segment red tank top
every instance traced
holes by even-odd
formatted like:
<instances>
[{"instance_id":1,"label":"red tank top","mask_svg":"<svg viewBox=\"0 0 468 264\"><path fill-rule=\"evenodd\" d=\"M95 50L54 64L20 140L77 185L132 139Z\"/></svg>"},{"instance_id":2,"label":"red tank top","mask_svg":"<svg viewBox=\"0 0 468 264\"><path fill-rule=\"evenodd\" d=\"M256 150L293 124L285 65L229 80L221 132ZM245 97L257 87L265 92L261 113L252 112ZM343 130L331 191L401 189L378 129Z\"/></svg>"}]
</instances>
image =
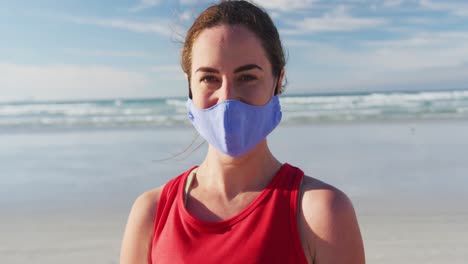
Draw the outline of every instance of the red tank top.
<instances>
[{"instance_id":1,"label":"red tank top","mask_svg":"<svg viewBox=\"0 0 468 264\"><path fill-rule=\"evenodd\" d=\"M168 182L163 189L157 208L154 230L149 255L149 263L175 264L180 263L240 263L244 264L253 263L307 263L301 244L298 229L297 206L299 187L304 174L301 170L288 164L284 164L265 189L244 210L234 217L218 222L210 222L202 221L192 216L186 209L184 205L184 187L187 176L193 168Z\"/></svg>"}]
</instances>

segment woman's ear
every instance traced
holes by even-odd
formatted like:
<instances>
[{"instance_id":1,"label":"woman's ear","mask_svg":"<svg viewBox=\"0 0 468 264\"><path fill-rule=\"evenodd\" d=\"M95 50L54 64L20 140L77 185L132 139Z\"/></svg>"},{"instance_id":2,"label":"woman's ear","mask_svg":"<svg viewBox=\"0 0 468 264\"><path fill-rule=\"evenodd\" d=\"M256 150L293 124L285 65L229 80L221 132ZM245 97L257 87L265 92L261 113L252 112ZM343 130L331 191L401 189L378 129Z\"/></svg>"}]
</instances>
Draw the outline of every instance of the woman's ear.
<instances>
[{"instance_id":1,"label":"woman's ear","mask_svg":"<svg viewBox=\"0 0 468 264\"><path fill-rule=\"evenodd\" d=\"M278 95L282 94L283 90L283 83L285 76L285 68L282 68L279 75L277 85L276 94Z\"/></svg>"}]
</instances>

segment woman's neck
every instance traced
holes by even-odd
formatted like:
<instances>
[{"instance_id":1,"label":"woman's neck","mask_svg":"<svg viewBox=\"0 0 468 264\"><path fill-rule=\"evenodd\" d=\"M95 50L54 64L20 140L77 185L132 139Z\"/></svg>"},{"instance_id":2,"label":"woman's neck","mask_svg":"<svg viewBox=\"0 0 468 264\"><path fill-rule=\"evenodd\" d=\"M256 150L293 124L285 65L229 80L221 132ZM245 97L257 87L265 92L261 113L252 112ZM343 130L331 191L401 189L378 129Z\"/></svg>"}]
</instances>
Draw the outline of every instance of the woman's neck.
<instances>
[{"instance_id":1,"label":"woman's neck","mask_svg":"<svg viewBox=\"0 0 468 264\"><path fill-rule=\"evenodd\" d=\"M234 158L227 156L221 153L214 148L210 146L206 157L198 169L196 179L199 186L206 190L213 191L229 200L234 198L239 194L245 192L255 192L263 190L265 188L281 166L281 163L273 156L268 147L265 139L260 143L251 151L242 157Z\"/></svg>"}]
</instances>

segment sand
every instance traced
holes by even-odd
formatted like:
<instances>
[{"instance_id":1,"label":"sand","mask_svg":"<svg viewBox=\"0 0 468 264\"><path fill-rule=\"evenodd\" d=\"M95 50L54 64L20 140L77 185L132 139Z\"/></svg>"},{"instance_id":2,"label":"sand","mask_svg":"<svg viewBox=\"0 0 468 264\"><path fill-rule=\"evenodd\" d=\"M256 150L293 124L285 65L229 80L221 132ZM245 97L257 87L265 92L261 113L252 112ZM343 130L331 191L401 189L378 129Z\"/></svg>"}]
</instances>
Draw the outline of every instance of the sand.
<instances>
[{"instance_id":1,"label":"sand","mask_svg":"<svg viewBox=\"0 0 468 264\"><path fill-rule=\"evenodd\" d=\"M7 221L2 220L0 227L0 257L1 263L17 264L28 263L47 263L51 264L60 263L118 263L118 258L122 233L125 220L121 216L113 218L105 217L89 217L72 218L68 216L56 216L52 218L21 219ZM425 215L384 215L380 214L366 215L358 215L365 246L367 263L401 263L405 264L424 263L447 263L460 264L465 263L468 258L468 213L463 214Z\"/></svg>"},{"instance_id":2,"label":"sand","mask_svg":"<svg viewBox=\"0 0 468 264\"><path fill-rule=\"evenodd\" d=\"M163 129L159 130L140 130L37 134L2 135L0 141L0 160L4 161L0 175L0 263L14 264L33 263L118 263L120 246L127 215L136 196L143 191L158 185L199 161L203 155L204 148L192 154L184 161L153 162L183 148L190 143L193 133L184 129ZM468 123L459 121L439 122L344 124L336 124L283 127L271 136L271 146L280 159L303 168L308 174L333 184L346 192L355 205L365 245L367 263L467 263L468 255L468 159Z\"/></svg>"}]
</instances>

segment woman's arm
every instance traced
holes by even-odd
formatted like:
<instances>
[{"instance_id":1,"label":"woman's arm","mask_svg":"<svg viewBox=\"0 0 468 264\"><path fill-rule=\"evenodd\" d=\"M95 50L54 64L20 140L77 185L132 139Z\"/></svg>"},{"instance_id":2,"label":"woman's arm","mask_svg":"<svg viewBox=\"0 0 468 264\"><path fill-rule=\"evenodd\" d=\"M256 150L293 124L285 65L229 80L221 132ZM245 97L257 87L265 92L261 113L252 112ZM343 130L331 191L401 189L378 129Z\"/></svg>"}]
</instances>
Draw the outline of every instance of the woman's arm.
<instances>
[{"instance_id":1,"label":"woman's arm","mask_svg":"<svg viewBox=\"0 0 468 264\"><path fill-rule=\"evenodd\" d=\"M314 264L365 264L365 259L363 243L356 216L352 203L346 195L338 189L319 181L309 177L305 177L303 183L302 206L300 221L306 222L301 225L301 237L305 238L309 252L306 252Z\"/></svg>"},{"instance_id":2,"label":"woman's arm","mask_svg":"<svg viewBox=\"0 0 468 264\"><path fill-rule=\"evenodd\" d=\"M134 203L130 212L127 223L121 247L120 262L122 264L147 264L150 245L157 205L163 187L159 187L159 188L146 192L139 196Z\"/></svg>"}]
</instances>

